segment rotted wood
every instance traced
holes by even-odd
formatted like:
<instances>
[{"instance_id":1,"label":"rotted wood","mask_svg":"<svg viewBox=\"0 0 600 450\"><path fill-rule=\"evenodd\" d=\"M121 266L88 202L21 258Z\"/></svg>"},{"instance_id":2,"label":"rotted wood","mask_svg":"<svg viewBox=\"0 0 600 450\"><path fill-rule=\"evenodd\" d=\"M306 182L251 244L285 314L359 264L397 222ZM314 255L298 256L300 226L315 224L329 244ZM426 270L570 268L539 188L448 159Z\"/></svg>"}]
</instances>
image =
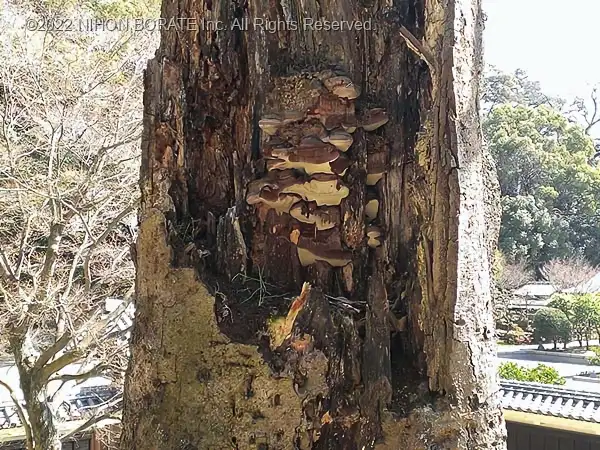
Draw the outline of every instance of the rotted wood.
<instances>
[{"instance_id":1,"label":"rotted wood","mask_svg":"<svg viewBox=\"0 0 600 450\"><path fill-rule=\"evenodd\" d=\"M164 1L165 17L194 17L197 23L221 23L225 29L163 29L161 46L146 73L142 179L142 222L138 247L138 317L133 336L131 369L127 379L123 449L359 449L502 448L501 411L491 402L495 379L488 372L493 350L480 331L493 328L491 314L479 305L490 289L476 270L489 264L475 256L486 226L479 219L478 189L482 170L477 151L478 137L459 130L464 119L469 131L478 129L474 93L458 95L454 82L477 70L480 14L477 0L428 1L410 0L391 8L380 1L354 2L344 0L228 3L217 0ZM374 23L371 30L327 31L304 28L303 17L320 17L329 12L338 20ZM281 20L277 32L232 27L235 19ZM458 219L464 208L477 219L473 228L460 228ZM460 151L468 153L464 175L457 174ZM191 247L203 259L200 265L183 256ZM466 17L461 31L454 30L456 13ZM298 21L298 30L282 29L281 22ZM464 240L461 254L456 240Z\"/></svg>"}]
</instances>

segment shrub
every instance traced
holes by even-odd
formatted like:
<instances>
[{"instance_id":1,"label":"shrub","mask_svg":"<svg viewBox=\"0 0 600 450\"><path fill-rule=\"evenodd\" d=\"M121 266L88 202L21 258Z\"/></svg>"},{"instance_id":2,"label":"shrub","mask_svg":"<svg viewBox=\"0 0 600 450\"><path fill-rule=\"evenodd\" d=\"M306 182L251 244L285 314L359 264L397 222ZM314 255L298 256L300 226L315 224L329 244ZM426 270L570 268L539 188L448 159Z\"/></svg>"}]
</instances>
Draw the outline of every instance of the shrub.
<instances>
[{"instance_id":1,"label":"shrub","mask_svg":"<svg viewBox=\"0 0 600 450\"><path fill-rule=\"evenodd\" d=\"M554 348L556 349L557 342L562 341L565 345L569 342L571 333L571 325L565 313L555 308L542 308L536 312L533 322L534 327L535 339L540 340L545 339L554 343Z\"/></svg>"},{"instance_id":2,"label":"shrub","mask_svg":"<svg viewBox=\"0 0 600 450\"><path fill-rule=\"evenodd\" d=\"M509 344L518 344L522 343L525 337L525 334L523 330L518 326L512 326L510 330L506 333L504 337L505 341Z\"/></svg>"},{"instance_id":3,"label":"shrub","mask_svg":"<svg viewBox=\"0 0 600 450\"><path fill-rule=\"evenodd\" d=\"M600 365L600 347L596 346L591 346L589 349L593 351L596 354L593 356L591 356L587 358L591 365Z\"/></svg>"},{"instance_id":4,"label":"shrub","mask_svg":"<svg viewBox=\"0 0 600 450\"><path fill-rule=\"evenodd\" d=\"M529 369L512 362L508 362L500 364L499 371L500 378L509 380L533 382L548 384L563 385L566 381L554 368L541 364L534 368Z\"/></svg>"},{"instance_id":5,"label":"shrub","mask_svg":"<svg viewBox=\"0 0 600 450\"><path fill-rule=\"evenodd\" d=\"M503 337L504 341L508 344L514 345L525 344L530 343L531 339L531 334L526 332L520 327L517 325L512 325L510 330L505 333Z\"/></svg>"}]
</instances>

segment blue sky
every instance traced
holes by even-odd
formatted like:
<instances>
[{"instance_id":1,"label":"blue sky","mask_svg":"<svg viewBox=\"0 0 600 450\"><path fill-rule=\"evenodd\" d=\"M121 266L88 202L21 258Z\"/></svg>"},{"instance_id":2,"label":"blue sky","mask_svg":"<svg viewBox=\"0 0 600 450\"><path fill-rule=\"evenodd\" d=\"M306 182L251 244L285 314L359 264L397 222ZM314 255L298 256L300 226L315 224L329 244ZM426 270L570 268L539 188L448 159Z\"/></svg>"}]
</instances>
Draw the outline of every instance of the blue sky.
<instances>
[{"instance_id":1,"label":"blue sky","mask_svg":"<svg viewBox=\"0 0 600 450\"><path fill-rule=\"evenodd\" d=\"M590 92L592 85L600 82L600 0L482 0L484 10L488 18L484 35L485 57L487 63L492 64L505 71L512 71L517 68L522 68L529 74L530 79L540 81L543 90L549 94L570 98L576 95L583 96Z\"/></svg>"}]
</instances>

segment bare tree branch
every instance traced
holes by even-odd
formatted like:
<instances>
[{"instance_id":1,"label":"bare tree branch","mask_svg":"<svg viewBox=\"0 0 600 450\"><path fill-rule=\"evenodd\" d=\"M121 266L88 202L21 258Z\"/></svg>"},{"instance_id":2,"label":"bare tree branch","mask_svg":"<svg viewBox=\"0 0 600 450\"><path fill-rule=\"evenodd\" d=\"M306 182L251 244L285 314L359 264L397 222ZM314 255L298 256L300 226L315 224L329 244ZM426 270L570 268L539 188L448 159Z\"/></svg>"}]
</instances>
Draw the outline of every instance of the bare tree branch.
<instances>
[{"instance_id":1,"label":"bare tree branch","mask_svg":"<svg viewBox=\"0 0 600 450\"><path fill-rule=\"evenodd\" d=\"M54 344L47 349L40 355L35 363L34 370L41 371L45 365L61 351L62 351L71 340L72 336L72 332L65 332Z\"/></svg>"},{"instance_id":2,"label":"bare tree branch","mask_svg":"<svg viewBox=\"0 0 600 450\"><path fill-rule=\"evenodd\" d=\"M584 258L580 256L574 256L572 257L552 260L543 267L548 276L549 281L559 290L562 290L575 287L589 280L600 271L598 267L592 265Z\"/></svg>"},{"instance_id":3,"label":"bare tree branch","mask_svg":"<svg viewBox=\"0 0 600 450\"><path fill-rule=\"evenodd\" d=\"M423 44L403 25L400 28L400 34L404 39L408 47L420 57L428 66L432 74L432 78L434 78L436 73L438 72L436 60L431 51Z\"/></svg>"},{"instance_id":4,"label":"bare tree branch","mask_svg":"<svg viewBox=\"0 0 600 450\"><path fill-rule=\"evenodd\" d=\"M10 281L16 281L17 279L12 269L9 261L4 251L0 248L0 273L5 280Z\"/></svg>"},{"instance_id":5,"label":"bare tree branch","mask_svg":"<svg viewBox=\"0 0 600 450\"><path fill-rule=\"evenodd\" d=\"M121 420L120 416L114 413L106 413L96 416L92 417L84 423L75 429L61 437L61 440L67 440L75 435L84 431L92 427L98 423L102 421L110 419L117 420Z\"/></svg>"},{"instance_id":6,"label":"bare tree branch","mask_svg":"<svg viewBox=\"0 0 600 450\"><path fill-rule=\"evenodd\" d=\"M73 374L63 374L48 378L48 382L57 381L61 381L65 382L72 381L83 381L92 378L102 376L109 367L107 364L100 364L91 369L81 373Z\"/></svg>"}]
</instances>

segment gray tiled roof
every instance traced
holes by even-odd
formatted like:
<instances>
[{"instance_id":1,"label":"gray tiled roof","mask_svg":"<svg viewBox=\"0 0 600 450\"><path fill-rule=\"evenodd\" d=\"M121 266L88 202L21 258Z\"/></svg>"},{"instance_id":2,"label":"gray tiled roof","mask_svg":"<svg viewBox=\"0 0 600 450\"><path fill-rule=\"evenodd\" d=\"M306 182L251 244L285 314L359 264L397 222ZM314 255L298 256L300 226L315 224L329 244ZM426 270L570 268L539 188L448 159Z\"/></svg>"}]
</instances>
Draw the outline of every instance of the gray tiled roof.
<instances>
[{"instance_id":1,"label":"gray tiled roof","mask_svg":"<svg viewBox=\"0 0 600 450\"><path fill-rule=\"evenodd\" d=\"M544 282L539 282L535 283L530 283L522 286L517 289L513 292L515 296L524 297L549 297L556 292L556 288L552 284Z\"/></svg>"},{"instance_id":2,"label":"gray tiled roof","mask_svg":"<svg viewBox=\"0 0 600 450\"><path fill-rule=\"evenodd\" d=\"M570 289L566 289L565 292L580 293L596 293L600 292L600 272L588 280L580 284L575 287Z\"/></svg>"},{"instance_id":3,"label":"gray tiled roof","mask_svg":"<svg viewBox=\"0 0 600 450\"><path fill-rule=\"evenodd\" d=\"M89 388L83 388L79 394L66 400L59 409L59 415L61 419L67 421L87 418L89 413L93 413L96 409L112 399L118 394L117 390L108 387L93 387ZM5 429L19 427L22 425L13 403L0 404L0 429Z\"/></svg>"},{"instance_id":4,"label":"gray tiled roof","mask_svg":"<svg viewBox=\"0 0 600 450\"><path fill-rule=\"evenodd\" d=\"M600 423L600 394L567 389L561 386L548 385L536 383L501 380L500 401L503 409L532 413L596 423Z\"/></svg>"}]
</instances>

